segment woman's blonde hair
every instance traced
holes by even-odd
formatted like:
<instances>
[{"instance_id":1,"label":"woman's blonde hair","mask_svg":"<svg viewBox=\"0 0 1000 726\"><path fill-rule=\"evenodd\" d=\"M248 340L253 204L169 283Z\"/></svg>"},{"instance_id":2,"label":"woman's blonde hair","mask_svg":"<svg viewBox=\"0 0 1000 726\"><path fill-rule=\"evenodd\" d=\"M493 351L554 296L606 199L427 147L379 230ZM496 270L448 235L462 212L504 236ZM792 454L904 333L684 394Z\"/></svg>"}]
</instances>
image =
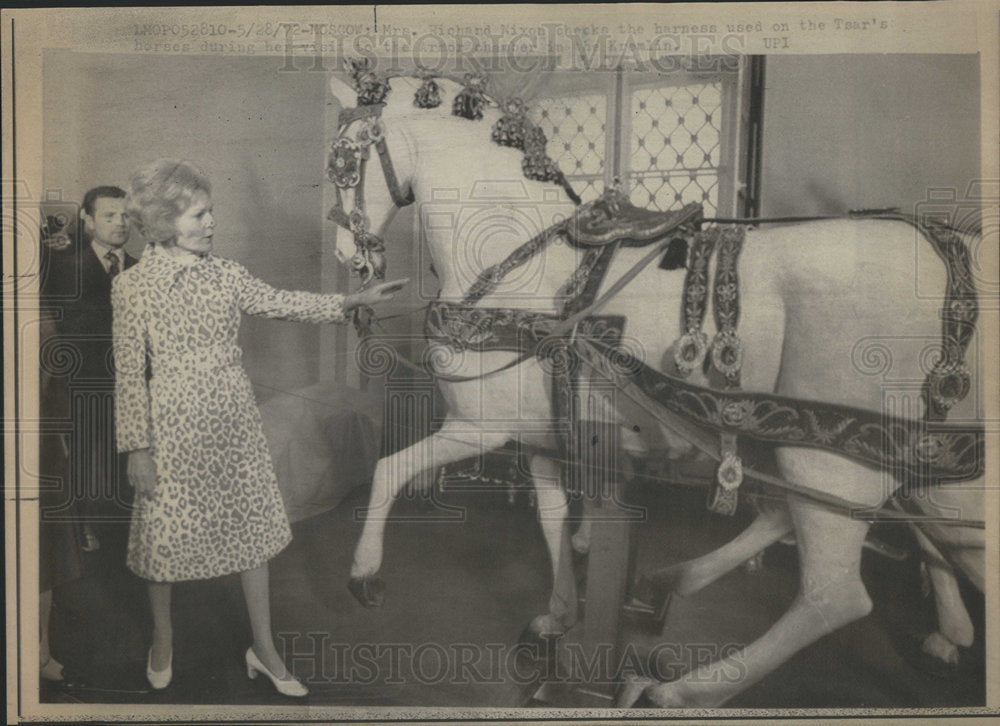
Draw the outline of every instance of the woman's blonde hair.
<instances>
[{"instance_id":1,"label":"woman's blonde hair","mask_svg":"<svg viewBox=\"0 0 1000 726\"><path fill-rule=\"evenodd\" d=\"M194 196L200 192L210 196L211 188L207 175L198 167L184 160L174 159L160 159L144 165L132 174L126 201L126 210L130 220L149 243L171 245L176 241L176 221L189 207Z\"/></svg>"}]
</instances>

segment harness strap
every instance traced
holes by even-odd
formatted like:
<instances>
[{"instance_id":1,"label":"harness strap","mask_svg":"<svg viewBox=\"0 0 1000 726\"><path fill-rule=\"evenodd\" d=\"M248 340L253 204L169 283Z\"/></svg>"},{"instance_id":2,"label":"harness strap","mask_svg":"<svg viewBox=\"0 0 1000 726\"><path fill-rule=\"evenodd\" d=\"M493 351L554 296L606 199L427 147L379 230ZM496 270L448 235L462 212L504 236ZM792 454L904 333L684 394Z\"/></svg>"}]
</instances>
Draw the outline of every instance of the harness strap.
<instances>
[{"instance_id":1,"label":"harness strap","mask_svg":"<svg viewBox=\"0 0 1000 726\"><path fill-rule=\"evenodd\" d=\"M564 288L569 300L564 304L560 317L565 318L588 306L594 299L605 277L612 258L619 247L619 241L601 247L589 249L585 254L583 260Z\"/></svg>"},{"instance_id":2,"label":"harness strap","mask_svg":"<svg viewBox=\"0 0 1000 726\"><path fill-rule=\"evenodd\" d=\"M360 239L362 246L366 246L368 229L370 223L365 206L365 185L367 173L367 162L370 156L368 148L366 147L361 150L361 155L358 172L359 176L359 180L354 189L354 212L363 216L363 220L358 219L360 223L364 225L364 235L359 235L353 224L351 228Z\"/></svg>"},{"instance_id":3,"label":"harness strap","mask_svg":"<svg viewBox=\"0 0 1000 726\"><path fill-rule=\"evenodd\" d=\"M708 350L708 339L702 328L706 310L706 302L708 294L708 266L715 247L716 235L705 232L697 233L691 250L689 265L683 285L683 321L684 333L675 345L674 359L678 374L682 377L687 377L696 368L702 365Z\"/></svg>"},{"instance_id":4,"label":"harness strap","mask_svg":"<svg viewBox=\"0 0 1000 726\"><path fill-rule=\"evenodd\" d=\"M927 237L945 266L947 274L947 286L942 314L941 357L926 377L923 392L927 406L926 415L929 420L943 420L954 405L967 396L971 388L971 377L965 363L965 353L973 335L978 314L978 298L971 270L968 249L952 228L929 219L922 223L917 220L906 219Z\"/></svg>"},{"instance_id":5,"label":"harness strap","mask_svg":"<svg viewBox=\"0 0 1000 726\"><path fill-rule=\"evenodd\" d=\"M341 110L338 116L338 125L342 130L356 121L372 117L380 117L386 105L383 101L378 103L357 106L352 108L345 108Z\"/></svg>"},{"instance_id":6,"label":"harness strap","mask_svg":"<svg viewBox=\"0 0 1000 726\"><path fill-rule=\"evenodd\" d=\"M851 210L844 214L808 215L797 215L778 217L752 217L730 218L707 218L702 221L706 223L750 226L762 224L795 223L843 219L874 218L895 218L902 215L897 207L886 208Z\"/></svg>"},{"instance_id":7,"label":"harness strap","mask_svg":"<svg viewBox=\"0 0 1000 726\"><path fill-rule=\"evenodd\" d=\"M524 264L554 239L562 238L575 244L584 228L588 228L587 215L597 211L602 216L617 214L620 202L611 189L602 196L578 207L572 216L547 228L517 248L502 261L482 271L462 301L465 305L475 303L494 290L511 271ZM582 263L573 274L566 286L572 296L573 291L580 290L579 299L571 299L564 308L563 315L567 316L580 309L587 307L599 288L612 257L614 250L622 246L646 246L650 236L637 234L636 240L629 239L627 235L611 238L608 230L602 232L603 242L599 244L593 240L583 245L591 248L600 246L612 251L585 255ZM689 234L701 221L701 205L690 204L678 213L683 218L675 218L675 226L664 228L663 234L674 232L673 237ZM656 248L662 250L662 244Z\"/></svg>"},{"instance_id":8,"label":"harness strap","mask_svg":"<svg viewBox=\"0 0 1000 726\"><path fill-rule=\"evenodd\" d=\"M712 361L715 368L725 376L727 391L739 391L741 387L741 371L743 359L743 346L737 333L739 314L739 289L738 262L745 235L745 229L741 227L718 227L706 232L718 237L720 241L713 295L713 309L717 333L712 344ZM720 434L721 463L717 471L716 481L709 495L708 508L717 513L729 516L735 514L738 502L738 489L743 479L743 464L738 452L738 440L735 432L727 431Z\"/></svg>"},{"instance_id":9,"label":"harness strap","mask_svg":"<svg viewBox=\"0 0 1000 726\"><path fill-rule=\"evenodd\" d=\"M602 308L660 254L671 241L663 240L653 246L650 252L625 273L595 302L565 319L559 320L553 317L554 324L548 333L526 348L516 357L507 363L485 374L470 376L453 376L438 374L428 370L411 361L397 351L396 356L409 369L428 373L442 382L458 383L484 379L506 371L536 356L538 349L558 345L558 339L571 332L580 322L593 315ZM468 304L463 300L461 305Z\"/></svg>"},{"instance_id":10,"label":"harness strap","mask_svg":"<svg viewBox=\"0 0 1000 726\"><path fill-rule=\"evenodd\" d=\"M745 229L737 227L725 227L712 229L707 234L714 234L719 240L718 260L713 292L713 309L717 332L712 343L712 362L715 368L725 376L727 388L739 389L743 355L743 346L737 333L740 309L739 304L739 286L738 263L745 236Z\"/></svg>"},{"instance_id":11,"label":"harness strap","mask_svg":"<svg viewBox=\"0 0 1000 726\"><path fill-rule=\"evenodd\" d=\"M336 204L328 211L327 219L334 222L339 226L350 229L350 219L343 207L342 194L340 187L335 185Z\"/></svg>"},{"instance_id":12,"label":"harness strap","mask_svg":"<svg viewBox=\"0 0 1000 726\"><path fill-rule=\"evenodd\" d=\"M494 290L511 271L524 264L556 237L564 234L566 222L561 222L542 231L517 248L501 262L491 266L480 273L468 292L462 300L462 304L468 305L477 302Z\"/></svg>"},{"instance_id":13,"label":"harness strap","mask_svg":"<svg viewBox=\"0 0 1000 726\"><path fill-rule=\"evenodd\" d=\"M394 203L397 207L404 207L413 203L415 199L412 188L407 195L403 194L391 159L385 139L383 137L375 142L375 147L380 159L384 177L392 199Z\"/></svg>"},{"instance_id":14,"label":"harness strap","mask_svg":"<svg viewBox=\"0 0 1000 726\"><path fill-rule=\"evenodd\" d=\"M599 375L614 383L617 389L627 396L648 413L704 453L718 461L722 460L718 439L686 418L672 411L650 398L646 391L630 377L622 376L621 371L615 364L610 364L604 352L588 340L578 339L574 346L585 363ZM835 510L849 512L861 519L872 521L891 520L913 522L914 516L910 513L881 509L873 512L869 505L851 501L826 492L808 488L750 467L744 467L744 473L752 478L804 497ZM948 522L976 528L984 528L985 524L977 520L945 520L938 523Z\"/></svg>"},{"instance_id":15,"label":"harness strap","mask_svg":"<svg viewBox=\"0 0 1000 726\"><path fill-rule=\"evenodd\" d=\"M578 206L582 204L582 199L576 192L564 174L560 171L557 182L563 189L573 203Z\"/></svg>"},{"instance_id":16,"label":"harness strap","mask_svg":"<svg viewBox=\"0 0 1000 726\"><path fill-rule=\"evenodd\" d=\"M617 375L623 383L636 383L650 400L709 432L720 433L731 432L769 444L824 449L891 473L910 482L924 484L967 481L983 475L985 434L983 425L963 425L903 418L856 407L794 398L770 393L717 390L695 385L654 369L627 353L591 340L591 344L615 364L607 366L609 374Z\"/></svg>"}]
</instances>

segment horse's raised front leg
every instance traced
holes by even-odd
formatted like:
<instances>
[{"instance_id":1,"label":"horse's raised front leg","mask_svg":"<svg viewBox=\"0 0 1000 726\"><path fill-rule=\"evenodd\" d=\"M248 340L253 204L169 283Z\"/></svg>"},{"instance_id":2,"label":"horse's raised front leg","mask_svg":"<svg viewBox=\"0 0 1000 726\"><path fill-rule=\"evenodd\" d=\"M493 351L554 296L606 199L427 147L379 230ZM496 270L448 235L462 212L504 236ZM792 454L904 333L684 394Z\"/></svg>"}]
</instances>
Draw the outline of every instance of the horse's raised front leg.
<instances>
[{"instance_id":1,"label":"horse's raised front leg","mask_svg":"<svg viewBox=\"0 0 1000 726\"><path fill-rule=\"evenodd\" d=\"M392 506L405 483L426 470L464 459L501 446L507 439L506 433L471 431L452 421L447 421L437 433L378 461L374 475L368 507L364 510L365 522L353 558L349 588L353 595L367 608L381 607L384 600L384 584L377 573L381 567L385 526Z\"/></svg>"},{"instance_id":2,"label":"horse's raised front leg","mask_svg":"<svg viewBox=\"0 0 1000 726\"><path fill-rule=\"evenodd\" d=\"M537 496L537 511L550 556L553 575L553 588L549 603L549 612L536 617L528 627L536 635L562 634L576 623L577 611L577 596L570 544L567 502L561 479L562 471L561 466L550 458L540 455L533 455L530 460L530 469Z\"/></svg>"}]
</instances>

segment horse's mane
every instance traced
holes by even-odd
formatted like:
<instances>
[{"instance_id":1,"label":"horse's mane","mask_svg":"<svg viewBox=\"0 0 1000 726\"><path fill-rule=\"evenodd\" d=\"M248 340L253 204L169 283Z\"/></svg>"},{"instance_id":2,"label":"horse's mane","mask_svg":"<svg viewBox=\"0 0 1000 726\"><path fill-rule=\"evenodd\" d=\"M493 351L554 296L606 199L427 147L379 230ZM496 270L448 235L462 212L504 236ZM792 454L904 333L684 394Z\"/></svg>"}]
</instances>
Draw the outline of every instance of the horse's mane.
<instances>
[{"instance_id":1,"label":"horse's mane","mask_svg":"<svg viewBox=\"0 0 1000 726\"><path fill-rule=\"evenodd\" d=\"M520 97L495 98L486 91L487 79L480 74L468 73L460 80L447 75L425 74L418 77L404 74L390 75L376 73L365 58L361 61L351 60L351 77L359 106L370 106L384 103L393 90L390 80L400 78L419 86L414 93L413 106L424 109L437 109L443 102L442 84L454 84L459 90L452 94L451 115L473 121L482 120L487 107L494 106L500 110L501 116L493 125L491 137L494 143L523 151L522 170L526 178L536 181L560 184L576 205L581 201L556 163L547 154L547 138L543 130L529 119L527 106Z\"/></svg>"}]
</instances>

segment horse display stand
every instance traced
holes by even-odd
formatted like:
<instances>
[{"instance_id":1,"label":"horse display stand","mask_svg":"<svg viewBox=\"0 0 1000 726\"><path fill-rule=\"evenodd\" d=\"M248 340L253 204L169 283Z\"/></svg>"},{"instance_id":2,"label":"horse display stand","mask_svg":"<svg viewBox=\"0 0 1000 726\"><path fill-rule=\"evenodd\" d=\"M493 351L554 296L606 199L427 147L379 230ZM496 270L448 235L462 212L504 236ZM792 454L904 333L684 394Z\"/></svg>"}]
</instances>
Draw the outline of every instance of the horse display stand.
<instances>
[{"instance_id":1,"label":"horse display stand","mask_svg":"<svg viewBox=\"0 0 1000 726\"><path fill-rule=\"evenodd\" d=\"M619 647L622 621L629 588L634 579L636 548L635 528L641 520L641 511L627 505L627 484L618 477L608 477L608 472L618 472L615 460L619 454L617 426L601 421L583 420L576 425L574 435L579 453L579 464L574 468L578 480L575 484L583 501L583 516L590 521L590 545L586 562L586 582L590 585L581 599L583 606L582 620L564 636L554 641L551 648L555 661L550 670L556 677L542 683L533 696L534 701L564 707L611 707L618 679Z\"/></svg>"}]
</instances>

